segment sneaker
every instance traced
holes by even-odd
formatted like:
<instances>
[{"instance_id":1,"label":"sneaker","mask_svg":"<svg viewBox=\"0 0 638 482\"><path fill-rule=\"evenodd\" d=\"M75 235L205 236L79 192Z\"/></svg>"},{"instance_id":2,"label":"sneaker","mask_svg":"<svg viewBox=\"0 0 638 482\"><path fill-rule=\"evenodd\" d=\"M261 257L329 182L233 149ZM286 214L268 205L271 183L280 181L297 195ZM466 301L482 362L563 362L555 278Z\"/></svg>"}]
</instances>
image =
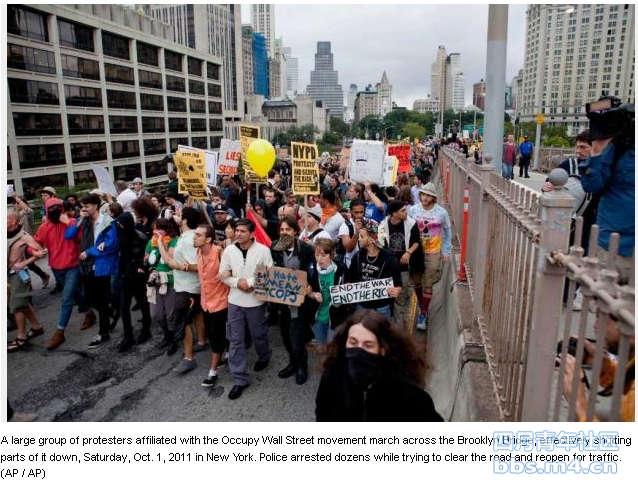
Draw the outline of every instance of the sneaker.
<instances>
[{"instance_id":1,"label":"sneaker","mask_svg":"<svg viewBox=\"0 0 638 482\"><path fill-rule=\"evenodd\" d=\"M427 314L422 314L420 313L417 318L417 323L416 328L419 330L426 331L427 329Z\"/></svg>"},{"instance_id":2,"label":"sneaker","mask_svg":"<svg viewBox=\"0 0 638 482\"><path fill-rule=\"evenodd\" d=\"M580 290L576 290L576 295L573 302L572 310L575 311L581 311L582 309L583 296Z\"/></svg>"},{"instance_id":3,"label":"sneaker","mask_svg":"<svg viewBox=\"0 0 638 482\"><path fill-rule=\"evenodd\" d=\"M97 335L93 340L88 346L88 349L93 349L98 347L104 344L110 340L110 337L106 335Z\"/></svg>"},{"instance_id":4,"label":"sneaker","mask_svg":"<svg viewBox=\"0 0 638 482\"><path fill-rule=\"evenodd\" d=\"M180 374L184 374L196 368L198 363L194 360L190 360L184 359L172 370Z\"/></svg>"},{"instance_id":5,"label":"sneaker","mask_svg":"<svg viewBox=\"0 0 638 482\"><path fill-rule=\"evenodd\" d=\"M211 388L215 386L219 377L216 375L209 375L207 378L202 381L201 386L208 388Z\"/></svg>"}]
</instances>

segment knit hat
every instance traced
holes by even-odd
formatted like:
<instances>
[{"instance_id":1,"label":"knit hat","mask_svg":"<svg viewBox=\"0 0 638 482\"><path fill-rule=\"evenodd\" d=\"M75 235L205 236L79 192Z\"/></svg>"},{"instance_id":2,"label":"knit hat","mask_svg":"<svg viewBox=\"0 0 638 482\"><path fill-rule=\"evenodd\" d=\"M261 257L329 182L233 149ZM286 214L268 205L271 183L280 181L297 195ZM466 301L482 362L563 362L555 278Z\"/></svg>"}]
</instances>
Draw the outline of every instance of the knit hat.
<instances>
[{"instance_id":1,"label":"knit hat","mask_svg":"<svg viewBox=\"0 0 638 482\"><path fill-rule=\"evenodd\" d=\"M132 184L138 184L136 183L143 184L143 180L139 177L137 177L133 179Z\"/></svg>"}]
</instances>

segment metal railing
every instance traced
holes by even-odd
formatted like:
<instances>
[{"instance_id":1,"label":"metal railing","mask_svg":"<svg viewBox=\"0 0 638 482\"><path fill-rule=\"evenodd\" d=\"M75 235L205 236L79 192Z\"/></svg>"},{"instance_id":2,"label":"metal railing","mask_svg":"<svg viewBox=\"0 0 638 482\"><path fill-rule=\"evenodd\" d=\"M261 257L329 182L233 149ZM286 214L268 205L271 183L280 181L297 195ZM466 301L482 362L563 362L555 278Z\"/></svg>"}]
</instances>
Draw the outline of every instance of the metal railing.
<instances>
[{"instance_id":1,"label":"metal railing","mask_svg":"<svg viewBox=\"0 0 638 482\"><path fill-rule=\"evenodd\" d=\"M460 240L466 248L465 269L472 297L473 323L477 324L483 344L498 411L502 421L529 421L572 420L578 418L575 409L578 390L573 390L568 409L563 397L565 365L555 368L558 339L564 339L564 360L571 333L578 336L576 373L580 374L584 340L596 317L586 309L591 301L597 303L599 316L606 323L608 313L617 320L622 335L617 365L624 368L633 357L634 313L634 275L627 286L617 285L618 275L613 267L614 254L609 255L611 265L600 268L596 256L597 231L592 231L589 257L583 257L583 249L578 246L569 247L571 212L574 200L563 188L568 176L561 170L549 175L555 190L541 195L520 184L506 180L495 174L489 154L481 166L460 153L443 148L439 157L438 168L443 195L443 204L448 204L455 235L461 237L464 191L469 191L467 240ZM603 350L597 350L592 365L587 418L591 419L600 408L596 395L602 365L606 365ZM610 410L598 419L617 420L621 418L619 410L625 369L617 370ZM574 282L579 283L585 297L578 327L572 329ZM571 280L565 309L562 302L566 276ZM597 346L604 346L604 324L598 328ZM610 247L610 253L615 253L617 242ZM576 231L576 242L580 243L580 232Z\"/></svg>"}]
</instances>

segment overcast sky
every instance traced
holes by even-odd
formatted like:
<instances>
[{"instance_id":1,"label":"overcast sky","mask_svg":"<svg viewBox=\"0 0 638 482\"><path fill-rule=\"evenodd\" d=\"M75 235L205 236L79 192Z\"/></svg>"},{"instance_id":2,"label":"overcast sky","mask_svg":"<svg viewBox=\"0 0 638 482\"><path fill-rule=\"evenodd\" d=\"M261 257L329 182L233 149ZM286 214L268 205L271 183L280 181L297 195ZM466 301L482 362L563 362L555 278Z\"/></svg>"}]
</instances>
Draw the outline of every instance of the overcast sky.
<instances>
[{"instance_id":1,"label":"overcast sky","mask_svg":"<svg viewBox=\"0 0 638 482\"><path fill-rule=\"evenodd\" d=\"M413 101L430 93L430 70L439 45L444 45L448 54L460 52L462 69L465 75L465 88L466 106L472 103L472 84L485 77L488 13L488 5L370 5L309 5L277 4L275 10L275 29L277 38L282 37L285 46L291 47L293 56L299 58L299 91L303 92L310 81L310 71L314 69L314 57L317 41L331 41L335 70L339 71L339 81L344 91L344 105L350 84L355 83L361 91L368 84L376 85L385 70L393 88L393 99L397 104L411 109ZM510 4L509 11L506 82L509 83L523 66L525 41L525 16L526 4ZM242 4L242 23L250 24L250 4Z\"/></svg>"}]
</instances>

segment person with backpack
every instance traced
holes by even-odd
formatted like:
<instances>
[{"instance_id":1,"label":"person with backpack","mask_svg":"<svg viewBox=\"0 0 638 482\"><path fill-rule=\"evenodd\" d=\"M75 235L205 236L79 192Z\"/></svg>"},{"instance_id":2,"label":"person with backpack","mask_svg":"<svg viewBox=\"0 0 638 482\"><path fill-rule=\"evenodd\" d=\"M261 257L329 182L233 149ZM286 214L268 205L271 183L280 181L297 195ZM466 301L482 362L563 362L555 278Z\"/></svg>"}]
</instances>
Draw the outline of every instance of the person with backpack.
<instances>
[{"instance_id":1,"label":"person with backpack","mask_svg":"<svg viewBox=\"0 0 638 482\"><path fill-rule=\"evenodd\" d=\"M301 205L297 203L297 198L292 188L285 189L285 194L284 199L285 203L279 208L278 213L278 218L283 219L288 216L293 216L303 230L305 223L305 209Z\"/></svg>"},{"instance_id":2,"label":"person with backpack","mask_svg":"<svg viewBox=\"0 0 638 482\"><path fill-rule=\"evenodd\" d=\"M519 149L520 156L519 163L519 177L530 178L528 170L530 165L534 150L534 146L529 140L529 136L524 136L524 142L520 144Z\"/></svg>"},{"instance_id":3,"label":"person with backpack","mask_svg":"<svg viewBox=\"0 0 638 482\"><path fill-rule=\"evenodd\" d=\"M299 239L304 242L311 244L314 244L316 240L323 238L331 239L331 235L322 228L320 223L322 214L321 206L317 205L306 211L306 216L305 229L303 229L299 235Z\"/></svg>"}]
</instances>

